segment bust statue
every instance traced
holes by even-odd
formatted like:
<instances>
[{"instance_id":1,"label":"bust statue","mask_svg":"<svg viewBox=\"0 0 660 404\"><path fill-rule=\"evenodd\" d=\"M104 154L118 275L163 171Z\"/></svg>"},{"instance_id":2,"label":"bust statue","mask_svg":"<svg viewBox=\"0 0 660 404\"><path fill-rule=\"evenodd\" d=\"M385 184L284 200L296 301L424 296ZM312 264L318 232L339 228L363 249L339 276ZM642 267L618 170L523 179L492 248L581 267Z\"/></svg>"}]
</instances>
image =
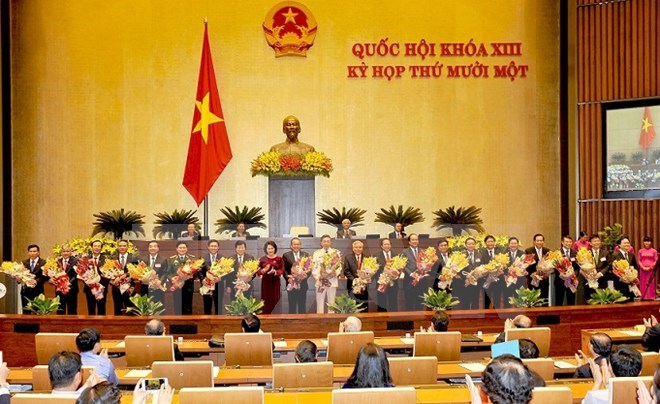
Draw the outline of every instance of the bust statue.
<instances>
[{"instance_id":1,"label":"bust statue","mask_svg":"<svg viewBox=\"0 0 660 404\"><path fill-rule=\"evenodd\" d=\"M300 133L301 129L299 120L294 116L286 116L283 121L283 132L287 137L286 141L275 145L270 148L270 152L278 152L284 154L305 154L309 152L314 152L315 150L313 146L303 143L298 140L298 134Z\"/></svg>"}]
</instances>

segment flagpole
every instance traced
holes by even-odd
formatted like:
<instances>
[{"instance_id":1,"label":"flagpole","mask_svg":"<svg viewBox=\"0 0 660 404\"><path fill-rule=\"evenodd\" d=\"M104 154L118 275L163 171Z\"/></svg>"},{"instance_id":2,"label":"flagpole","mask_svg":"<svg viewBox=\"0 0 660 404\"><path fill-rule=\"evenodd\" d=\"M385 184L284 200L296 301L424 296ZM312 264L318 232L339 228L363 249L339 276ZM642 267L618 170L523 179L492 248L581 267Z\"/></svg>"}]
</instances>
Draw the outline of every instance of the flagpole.
<instances>
[{"instance_id":1,"label":"flagpole","mask_svg":"<svg viewBox=\"0 0 660 404\"><path fill-rule=\"evenodd\" d=\"M204 199L203 218L203 226L204 236L209 236L208 229L208 193L207 195Z\"/></svg>"}]
</instances>

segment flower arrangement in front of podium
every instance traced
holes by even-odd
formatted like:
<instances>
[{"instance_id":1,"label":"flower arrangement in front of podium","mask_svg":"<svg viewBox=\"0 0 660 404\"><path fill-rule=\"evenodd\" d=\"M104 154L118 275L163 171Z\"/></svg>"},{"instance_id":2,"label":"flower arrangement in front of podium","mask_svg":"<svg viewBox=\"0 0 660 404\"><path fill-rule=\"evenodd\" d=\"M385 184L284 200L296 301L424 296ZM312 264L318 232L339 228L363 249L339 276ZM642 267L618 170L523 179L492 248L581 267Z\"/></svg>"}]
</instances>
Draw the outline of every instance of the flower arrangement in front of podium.
<instances>
[{"instance_id":1,"label":"flower arrangement in front of podium","mask_svg":"<svg viewBox=\"0 0 660 404\"><path fill-rule=\"evenodd\" d=\"M286 176L297 177L322 176L329 177L330 173L333 169L332 161L323 152L308 152L304 154L285 154L275 151L268 151L260 154L256 159L251 162L251 173L253 177L257 175L272 176Z\"/></svg>"}]
</instances>

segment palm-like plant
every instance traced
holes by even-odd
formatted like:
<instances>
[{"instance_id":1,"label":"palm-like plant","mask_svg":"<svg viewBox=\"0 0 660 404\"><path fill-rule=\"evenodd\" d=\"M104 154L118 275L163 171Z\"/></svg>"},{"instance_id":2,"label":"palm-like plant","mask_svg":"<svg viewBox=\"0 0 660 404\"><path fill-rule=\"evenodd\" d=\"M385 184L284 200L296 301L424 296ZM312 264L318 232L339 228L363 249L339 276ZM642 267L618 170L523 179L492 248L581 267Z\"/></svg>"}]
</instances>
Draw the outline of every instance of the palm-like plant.
<instances>
[{"instance_id":1,"label":"palm-like plant","mask_svg":"<svg viewBox=\"0 0 660 404\"><path fill-rule=\"evenodd\" d=\"M420 209L409 206L404 210L402 205L399 205L397 209L392 204L388 209L380 208L381 212L375 212L376 217L375 222L386 223L384 224L394 225L397 223L401 223L404 229L407 226L417 223L422 223L425 219Z\"/></svg>"},{"instance_id":2,"label":"palm-like plant","mask_svg":"<svg viewBox=\"0 0 660 404\"><path fill-rule=\"evenodd\" d=\"M453 205L444 210L440 209L432 213L436 216L433 222L433 227L439 230L447 228L451 229L453 236L460 236L464 231L468 234L470 230L474 230L478 232L484 232L483 221L479 216L482 209L475 206L455 208Z\"/></svg>"},{"instance_id":3,"label":"palm-like plant","mask_svg":"<svg viewBox=\"0 0 660 404\"><path fill-rule=\"evenodd\" d=\"M163 212L155 213L157 220L153 223L158 225L154 227L153 232L154 238L157 238L159 235L164 236L170 236L179 235L182 231L186 230L188 224L194 223L198 232L200 228L199 219L195 216L197 212L196 210L175 210L171 212Z\"/></svg>"},{"instance_id":4,"label":"palm-like plant","mask_svg":"<svg viewBox=\"0 0 660 404\"><path fill-rule=\"evenodd\" d=\"M365 210L357 208L351 208L347 210L344 206L340 212L337 208L324 209L316 213L320 223L325 224L340 228L341 224L344 219L348 219L351 223L351 227L357 227L363 225Z\"/></svg>"},{"instance_id":5,"label":"palm-like plant","mask_svg":"<svg viewBox=\"0 0 660 404\"><path fill-rule=\"evenodd\" d=\"M221 233L229 231L234 231L239 223L244 223L246 230L252 228L256 227L265 229L267 227L263 222L265 215L261 211L261 207L257 207L249 208L245 206L241 209L237 206L232 210L230 207L226 206L219 211L224 215L224 218L218 219L215 223L218 228L215 233Z\"/></svg>"},{"instance_id":6,"label":"palm-like plant","mask_svg":"<svg viewBox=\"0 0 660 404\"><path fill-rule=\"evenodd\" d=\"M99 234L107 235L111 233L114 239L123 238L125 234L144 235L144 215L131 211L126 211L122 208L121 210L113 210L106 212L100 212L92 215L97 219L93 224L94 226L92 236Z\"/></svg>"}]
</instances>

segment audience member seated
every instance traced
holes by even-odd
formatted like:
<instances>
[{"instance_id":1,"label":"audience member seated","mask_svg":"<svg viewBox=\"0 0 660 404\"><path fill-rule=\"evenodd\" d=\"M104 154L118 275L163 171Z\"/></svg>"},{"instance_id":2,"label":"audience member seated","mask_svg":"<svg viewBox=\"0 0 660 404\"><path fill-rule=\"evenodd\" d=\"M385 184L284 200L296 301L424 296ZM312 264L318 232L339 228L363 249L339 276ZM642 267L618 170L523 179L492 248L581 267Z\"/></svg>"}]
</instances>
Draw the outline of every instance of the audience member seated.
<instances>
[{"instance_id":1,"label":"audience member seated","mask_svg":"<svg viewBox=\"0 0 660 404\"><path fill-rule=\"evenodd\" d=\"M490 402L494 404L525 404L531 401L534 384L534 380L532 375L526 365L519 359L509 354L504 354L492 360L487 366L482 375L482 379L481 390L476 388L469 375L466 375L466 379L472 400L472 404L480 404L483 402Z\"/></svg>"},{"instance_id":2,"label":"audience member seated","mask_svg":"<svg viewBox=\"0 0 660 404\"><path fill-rule=\"evenodd\" d=\"M638 404L655 404L660 403L660 366L658 366L654 374L653 381L650 392L646 387L643 381L638 381L637 392Z\"/></svg>"},{"instance_id":3,"label":"audience member seated","mask_svg":"<svg viewBox=\"0 0 660 404\"><path fill-rule=\"evenodd\" d=\"M156 336L165 335L166 331L164 323L158 319L151 319L145 326L145 334L149 336ZM184 358L178 346L175 342L173 345L175 361L184 361Z\"/></svg>"},{"instance_id":4,"label":"audience member seated","mask_svg":"<svg viewBox=\"0 0 660 404\"><path fill-rule=\"evenodd\" d=\"M66 394L79 393L86 388L95 385L101 381L95 370L93 370L84 385L80 387L82 380L82 364L81 357L78 353L66 351L61 351L54 354L50 359L48 365L49 377L52 388L52 394Z\"/></svg>"},{"instance_id":5,"label":"audience member seated","mask_svg":"<svg viewBox=\"0 0 660 404\"><path fill-rule=\"evenodd\" d=\"M247 333L257 333L261 332L260 323L260 319L254 314L248 314L242 319L241 324L242 332Z\"/></svg>"},{"instance_id":6,"label":"audience member seated","mask_svg":"<svg viewBox=\"0 0 660 404\"><path fill-rule=\"evenodd\" d=\"M519 350L521 359L537 359L539 356L539 349L537 345L532 341L528 339L519 339Z\"/></svg>"},{"instance_id":7,"label":"audience member seated","mask_svg":"<svg viewBox=\"0 0 660 404\"><path fill-rule=\"evenodd\" d=\"M607 389L610 377L638 377L642 369L642 355L636 350L628 345L620 345L617 350L610 355L609 366L607 361L602 361L599 367L592 358L588 359L593 377L594 383L592 390L587 393L582 403L585 404L604 404L609 402L609 393ZM606 387L601 390L601 386Z\"/></svg>"},{"instance_id":8,"label":"audience member seated","mask_svg":"<svg viewBox=\"0 0 660 404\"><path fill-rule=\"evenodd\" d=\"M578 367L573 377L576 378L592 378L592 375L589 363L583 363L583 360L589 357L593 357L596 365L600 366L603 360L607 361L611 353L612 343L610 336L604 333L596 333L591 336L589 349L590 355L586 355L579 349L575 356Z\"/></svg>"},{"instance_id":9,"label":"audience member seated","mask_svg":"<svg viewBox=\"0 0 660 404\"><path fill-rule=\"evenodd\" d=\"M430 325L428 329L424 329L423 325L419 328L421 332L446 332L448 329L449 320L449 316L443 311L436 311L432 318Z\"/></svg>"},{"instance_id":10,"label":"audience member seated","mask_svg":"<svg viewBox=\"0 0 660 404\"><path fill-rule=\"evenodd\" d=\"M523 315L519 315L511 319L507 319L504 324L504 329L505 331L509 329L518 328L532 328L532 321L527 316ZM505 332L501 332L498 336L494 342L497 343L505 342Z\"/></svg>"},{"instance_id":11,"label":"audience member seated","mask_svg":"<svg viewBox=\"0 0 660 404\"><path fill-rule=\"evenodd\" d=\"M10 371L5 361L0 366L0 404L6 404L10 403L10 399L9 386L7 382L7 378L9 377Z\"/></svg>"},{"instance_id":12,"label":"audience member seated","mask_svg":"<svg viewBox=\"0 0 660 404\"><path fill-rule=\"evenodd\" d=\"M342 388L367 388L394 387L391 379L388 360L384 351L381 347L373 343L368 343L360 349L353 372Z\"/></svg>"},{"instance_id":13,"label":"audience member seated","mask_svg":"<svg viewBox=\"0 0 660 404\"><path fill-rule=\"evenodd\" d=\"M306 340L302 340L298 345L295 352L295 363L302 363L317 362L317 347L312 341Z\"/></svg>"},{"instance_id":14,"label":"audience member seated","mask_svg":"<svg viewBox=\"0 0 660 404\"><path fill-rule=\"evenodd\" d=\"M339 323L339 332L361 332L362 324L360 319L354 316L348 316L345 321Z\"/></svg>"},{"instance_id":15,"label":"audience member seated","mask_svg":"<svg viewBox=\"0 0 660 404\"><path fill-rule=\"evenodd\" d=\"M649 323L648 320L644 320L646 327L646 329L642 337L642 345L647 351L658 352L660 351L660 324L658 324L653 315Z\"/></svg>"},{"instance_id":16,"label":"audience member seated","mask_svg":"<svg viewBox=\"0 0 660 404\"><path fill-rule=\"evenodd\" d=\"M76 344L81 354L82 364L86 366L95 366L96 374L102 379L117 385L119 381L115 371L113 363L108 358L107 353L107 349L101 350L101 343L100 335L97 330L89 328L81 331L76 338Z\"/></svg>"}]
</instances>

